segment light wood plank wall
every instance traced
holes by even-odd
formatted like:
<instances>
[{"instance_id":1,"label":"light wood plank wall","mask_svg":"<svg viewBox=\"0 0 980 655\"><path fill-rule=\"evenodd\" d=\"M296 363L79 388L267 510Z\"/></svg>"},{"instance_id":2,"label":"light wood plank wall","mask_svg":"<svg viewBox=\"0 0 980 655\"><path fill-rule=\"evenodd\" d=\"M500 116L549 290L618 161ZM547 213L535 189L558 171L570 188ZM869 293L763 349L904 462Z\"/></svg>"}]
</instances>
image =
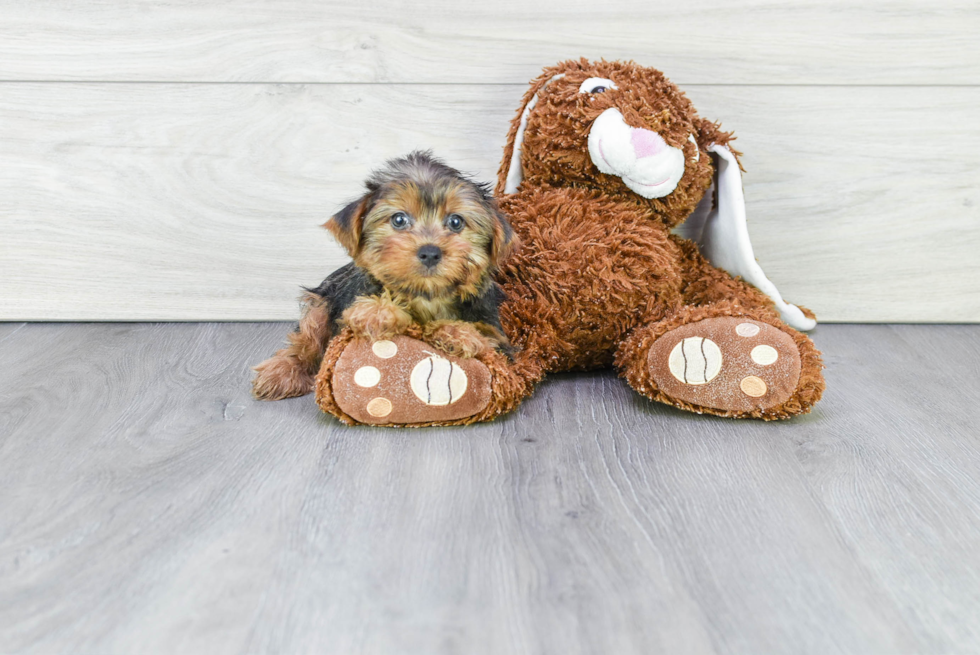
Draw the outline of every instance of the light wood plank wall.
<instances>
[{"instance_id":1,"label":"light wood plank wall","mask_svg":"<svg viewBox=\"0 0 980 655\"><path fill-rule=\"evenodd\" d=\"M316 283L346 259L318 225L356 193L365 174L382 160L421 146L488 181L495 176L507 127L528 81L544 66L574 56L628 58L662 69L689 93L701 113L736 132L748 172L744 178L752 236L759 261L789 300L812 307L823 321L980 322L980 16L977 2L713 2L547 0L535 3L260 1L83 2L55 0L40 3L0 0L0 320L270 320L295 318L298 285Z\"/></svg>"}]
</instances>

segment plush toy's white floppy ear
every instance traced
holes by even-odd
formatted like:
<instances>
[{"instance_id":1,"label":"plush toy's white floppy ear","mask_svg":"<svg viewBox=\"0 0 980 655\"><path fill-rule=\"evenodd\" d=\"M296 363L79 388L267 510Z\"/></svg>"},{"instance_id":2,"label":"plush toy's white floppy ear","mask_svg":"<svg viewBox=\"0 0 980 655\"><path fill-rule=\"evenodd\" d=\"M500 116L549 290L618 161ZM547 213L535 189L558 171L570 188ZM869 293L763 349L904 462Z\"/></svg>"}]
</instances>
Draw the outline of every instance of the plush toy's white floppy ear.
<instances>
[{"instance_id":1,"label":"plush toy's white floppy ear","mask_svg":"<svg viewBox=\"0 0 980 655\"><path fill-rule=\"evenodd\" d=\"M538 97L552 81L566 77L564 72L551 77L531 99L525 107L522 113L519 127L517 131L506 178L504 193L509 194L516 193L523 179L523 173L521 161L524 135L526 130L531 112L537 104Z\"/></svg>"},{"instance_id":2,"label":"plush toy's white floppy ear","mask_svg":"<svg viewBox=\"0 0 980 655\"><path fill-rule=\"evenodd\" d=\"M798 307L784 301L776 287L766 276L755 258L748 232L743 191L739 166L734 156L726 146L712 145L706 149L717 156L718 171L717 178L717 207L711 208L712 194L709 190L695 212L675 232L698 243L701 253L714 265L725 270L733 276L738 276L756 287L771 298L787 324L798 330L809 330L815 327L816 321L804 315Z\"/></svg>"}]
</instances>

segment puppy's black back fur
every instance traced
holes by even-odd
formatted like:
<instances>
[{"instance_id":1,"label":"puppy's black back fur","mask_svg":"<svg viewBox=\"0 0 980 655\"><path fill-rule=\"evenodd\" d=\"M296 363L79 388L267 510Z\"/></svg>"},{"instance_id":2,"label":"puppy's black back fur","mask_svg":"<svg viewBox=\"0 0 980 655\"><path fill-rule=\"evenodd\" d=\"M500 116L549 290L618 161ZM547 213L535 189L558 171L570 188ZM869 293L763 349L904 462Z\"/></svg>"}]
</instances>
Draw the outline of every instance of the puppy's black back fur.
<instances>
[{"instance_id":1,"label":"puppy's black back fur","mask_svg":"<svg viewBox=\"0 0 980 655\"><path fill-rule=\"evenodd\" d=\"M382 285L352 262L334 271L315 288L306 288L307 291L317 294L325 299L334 328L334 333L338 328L340 319L343 313L354 301L359 296L367 296L380 294L383 290Z\"/></svg>"}]
</instances>

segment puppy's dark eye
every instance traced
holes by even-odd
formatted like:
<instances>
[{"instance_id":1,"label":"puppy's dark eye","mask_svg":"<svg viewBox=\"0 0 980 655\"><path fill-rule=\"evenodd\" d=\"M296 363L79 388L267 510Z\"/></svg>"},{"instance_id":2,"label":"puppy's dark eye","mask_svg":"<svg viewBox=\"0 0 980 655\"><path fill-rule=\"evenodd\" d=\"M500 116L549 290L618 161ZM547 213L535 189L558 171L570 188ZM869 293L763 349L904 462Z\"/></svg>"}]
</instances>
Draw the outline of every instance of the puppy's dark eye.
<instances>
[{"instance_id":1,"label":"puppy's dark eye","mask_svg":"<svg viewBox=\"0 0 980 655\"><path fill-rule=\"evenodd\" d=\"M446 228L453 232L459 233L465 226L465 222L463 218L457 214L451 214L444 221Z\"/></svg>"},{"instance_id":2,"label":"puppy's dark eye","mask_svg":"<svg viewBox=\"0 0 980 655\"><path fill-rule=\"evenodd\" d=\"M411 226L411 220L406 214L399 212L390 217L390 223L395 230L404 230Z\"/></svg>"},{"instance_id":3,"label":"puppy's dark eye","mask_svg":"<svg viewBox=\"0 0 980 655\"><path fill-rule=\"evenodd\" d=\"M605 92L608 88L605 86L600 85L593 87L590 91L590 93L596 94Z\"/></svg>"}]
</instances>

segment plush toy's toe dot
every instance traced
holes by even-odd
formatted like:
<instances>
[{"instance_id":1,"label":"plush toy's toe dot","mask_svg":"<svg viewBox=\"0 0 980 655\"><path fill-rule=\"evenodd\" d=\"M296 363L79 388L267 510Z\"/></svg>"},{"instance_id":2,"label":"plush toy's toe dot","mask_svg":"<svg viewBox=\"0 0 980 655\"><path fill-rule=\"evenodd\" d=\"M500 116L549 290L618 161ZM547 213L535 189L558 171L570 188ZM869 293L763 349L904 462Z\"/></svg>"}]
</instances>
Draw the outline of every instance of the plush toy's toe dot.
<instances>
[{"instance_id":1,"label":"plush toy's toe dot","mask_svg":"<svg viewBox=\"0 0 980 655\"><path fill-rule=\"evenodd\" d=\"M368 413L375 417L384 417L390 414L393 407L391 401L382 397L377 397L368 402L367 407L366 406Z\"/></svg>"},{"instance_id":2,"label":"plush toy's toe dot","mask_svg":"<svg viewBox=\"0 0 980 655\"><path fill-rule=\"evenodd\" d=\"M754 336L758 334L760 330L759 326L751 323L742 323L736 326L736 332L739 336L746 337L750 337Z\"/></svg>"},{"instance_id":3,"label":"plush toy's toe dot","mask_svg":"<svg viewBox=\"0 0 980 655\"><path fill-rule=\"evenodd\" d=\"M668 364L671 373L678 381L691 385L700 385L705 384L715 378L721 370L723 358L720 350L716 343L703 337L689 337L677 343L670 354Z\"/></svg>"},{"instance_id":4,"label":"plush toy's toe dot","mask_svg":"<svg viewBox=\"0 0 980 655\"><path fill-rule=\"evenodd\" d=\"M388 359L395 356L398 352L398 348L396 344L388 339L375 342L372 346L372 350L377 357L384 359Z\"/></svg>"},{"instance_id":5,"label":"plush toy's toe dot","mask_svg":"<svg viewBox=\"0 0 980 655\"><path fill-rule=\"evenodd\" d=\"M433 355L419 362L414 368L410 376L410 387L417 398L428 405L442 406L450 404L458 400L465 394L468 384L467 376L460 366L442 357Z\"/></svg>"},{"instance_id":6,"label":"plush toy's toe dot","mask_svg":"<svg viewBox=\"0 0 980 655\"><path fill-rule=\"evenodd\" d=\"M354 381L359 386L367 388L376 386L380 382L381 374L379 370L372 366L363 366L356 371L354 375Z\"/></svg>"},{"instance_id":7,"label":"plush toy's toe dot","mask_svg":"<svg viewBox=\"0 0 980 655\"><path fill-rule=\"evenodd\" d=\"M747 376L741 380L740 385L741 390L748 396L756 398L764 396L767 391L767 385L761 378L754 376Z\"/></svg>"},{"instance_id":8,"label":"plush toy's toe dot","mask_svg":"<svg viewBox=\"0 0 980 655\"><path fill-rule=\"evenodd\" d=\"M767 366L775 363L778 359L778 353L776 349L768 345L761 345L754 347L750 354L751 358L755 363L763 366Z\"/></svg>"}]
</instances>

